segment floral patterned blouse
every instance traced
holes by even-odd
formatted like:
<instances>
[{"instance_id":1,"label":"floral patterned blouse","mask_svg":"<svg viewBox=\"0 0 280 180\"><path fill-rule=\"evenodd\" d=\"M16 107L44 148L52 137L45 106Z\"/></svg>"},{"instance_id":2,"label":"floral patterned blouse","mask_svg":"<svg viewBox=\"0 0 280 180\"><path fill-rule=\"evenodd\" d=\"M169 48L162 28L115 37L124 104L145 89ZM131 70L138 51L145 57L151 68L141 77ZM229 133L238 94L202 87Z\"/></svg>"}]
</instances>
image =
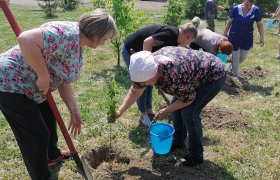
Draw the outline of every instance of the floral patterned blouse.
<instances>
[{"instance_id":1,"label":"floral patterned blouse","mask_svg":"<svg viewBox=\"0 0 280 180\"><path fill-rule=\"evenodd\" d=\"M52 22L46 23L40 27L42 31L44 49L43 47L42 53L45 59L45 62L49 72L51 81L50 84L50 90L53 91L57 89L59 85L71 83L75 81L80 75L83 62L83 58L82 55L83 51L79 44L80 43L78 23L74 22L60 21L56 21ZM30 99L34 100L36 103L40 103L46 100L46 97L41 93L40 93L36 84L37 76L24 58L18 44L16 46L5 52L0 55L0 91L4 92L24 94Z\"/></svg>"},{"instance_id":2,"label":"floral patterned blouse","mask_svg":"<svg viewBox=\"0 0 280 180\"><path fill-rule=\"evenodd\" d=\"M169 46L161 49L153 53L155 55L163 55L171 58L173 61L161 66L163 66L163 77L159 80L155 86L166 93L174 96L180 100L187 103L191 102L195 99L196 95L196 89L202 85L206 82L218 80L225 75L224 64L215 56L211 54L206 52L193 50L180 47L175 47Z\"/></svg>"}]
</instances>

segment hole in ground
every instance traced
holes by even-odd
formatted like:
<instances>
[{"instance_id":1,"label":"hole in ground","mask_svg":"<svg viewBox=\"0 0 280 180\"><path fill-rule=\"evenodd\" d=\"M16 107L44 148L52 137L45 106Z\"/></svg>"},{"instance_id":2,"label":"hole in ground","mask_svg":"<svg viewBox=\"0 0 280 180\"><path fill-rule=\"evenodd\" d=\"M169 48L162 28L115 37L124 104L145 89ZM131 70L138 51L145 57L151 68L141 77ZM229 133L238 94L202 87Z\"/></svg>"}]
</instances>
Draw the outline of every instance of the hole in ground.
<instances>
[{"instance_id":1,"label":"hole in ground","mask_svg":"<svg viewBox=\"0 0 280 180\"><path fill-rule=\"evenodd\" d=\"M104 162L113 162L117 163L128 164L130 163L130 159L129 158L122 155L121 154L121 153L114 149L106 146L102 146L102 147L96 149L92 149L92 151L91 152L87 154L86 158L91 166L91 167L95 169L101 164Z\"/></svg>"}]
</instances>

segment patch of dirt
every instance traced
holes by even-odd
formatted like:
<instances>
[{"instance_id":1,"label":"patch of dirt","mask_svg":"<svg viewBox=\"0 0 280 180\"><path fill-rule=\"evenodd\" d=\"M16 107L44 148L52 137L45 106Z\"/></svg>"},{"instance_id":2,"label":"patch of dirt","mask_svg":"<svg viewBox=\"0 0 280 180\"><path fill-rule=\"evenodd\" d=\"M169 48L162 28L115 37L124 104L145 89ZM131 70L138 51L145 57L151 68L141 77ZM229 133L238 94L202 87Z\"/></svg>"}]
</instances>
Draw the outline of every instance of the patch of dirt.
<instances>
[{"instance_id":1,"label":"patch of dirt","mask_svg":"<svg viewBox=\"0 0 280 180\"><path fill-rule=\"evenodd\" d=\"M138 179L150 180L167 179L173 180L198 179L208 180L209 179L220 179L226 175L221 176L218 171L224 169L211 162L206 160L202 165L195 167L191 168L180 165L178 166L175 165L180 156L174 153L170 153L166 155L157 155L150 149L150 145L145 148L142 148L142 153L136 155L135 153L132 157L133 152L129 149L122 149L122 151L117 153L119 155L114 156L115 160L119 160L119 162L117 163L110 162L108 157L109 155L109 151L108 147L97 148L97 150L93 150L85 156L84 156L88 164L92 165L93 179L121 179L125 180ZM117 147L112 147L113 150L116 154L115 148Z\"/></svg>"},{"instance_id":2,"label":"patch of dirt","mask_svg":"<svg viewBox=\"0 0 280 180\"><path fill-rule=\"evenodd\" d=\"M261 66L257 66L255 67L244 69L239 73L239 76L237 80L234 75L231 72L227 71L227 77L224 86L222 90L231 95L238 95L245 92L246 91L250 91L250 83L247 81L253 78L260 77L264 77L266 73L267 72L260 67Z\"/></svg>"},{"instance_id":3,"label":"patch of dirt","mask_svg":"<svg viewBox=\"0 0 280 180\"><path fill-rule=\"evenodd\" d=\"M203 124L209 127L217 129L225 128L227 129L231 129L235 128L240 127L250 128L251 127L246 121L244 117L241 112L238 112L233 110L229 110L225 108L221 107L206 106L203 110L201 114L202 120L203 120Z\"/></svg>"},{"instance_id":4,"label":"patch of dirt","mask_svg":"<svg viewBox=\"0 0 280 180\"><path fill-rule=\"evenodd\" d=\"M266 72L261 68L263 67L257 66L256 67L248 68L241 71L239 77L244 80L249 80L256 77L264 77L264 76Z\"/></svg>"},{"instance_id":5,"label":"patch of dirt","mask_svg":"<svg viewBox=\"0 0 280 180\"><path fill-rule=\"evenodd\" d=\"M93 169L97 169L99 165L100 165L105 162L110 163L112 162L117 163L121 163L128 164L130 163L130 159L121 154L121 152L115 150L115 149L105 146L104 146L97 149L93 149L91 152L86 155L85 156L85 157L88 161L90 165Z\"/></svg>"}]
</instances>

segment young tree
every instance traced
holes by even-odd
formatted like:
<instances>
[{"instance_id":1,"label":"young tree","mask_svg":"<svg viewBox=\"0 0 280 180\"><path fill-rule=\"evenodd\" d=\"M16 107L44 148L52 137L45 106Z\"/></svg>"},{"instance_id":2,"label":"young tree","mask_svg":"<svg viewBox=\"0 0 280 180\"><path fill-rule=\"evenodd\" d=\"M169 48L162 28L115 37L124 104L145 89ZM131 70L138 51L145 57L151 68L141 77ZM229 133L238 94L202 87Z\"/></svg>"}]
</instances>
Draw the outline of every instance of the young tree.
<instances>
[{"instance_id":1,"label":"young tree","mask_svg":"<svg viewBox=\"0 0 280 180\"><path fill-rule=\"evenodd\" d=\"M107 118L108 122L112 122L114 117L116 114L117 103L116 96L118 92L117 90L118 90L117 84L115 78L115 76L110 72L108 73L107 74L108 78L107 78L105 83L105 87L104 89L106 94L105 101L106 101L105 106Z\"/></svg>"},{"instance_id":2,"label":"young tree","mask_svg":"<svg viewBox=\"0 0 280 180\"><path fill-rule=\"evenodd\" d=\"M54 16L54 13L58 5L58 2L55 0L43 0L45 4L39 3L38 4L38 5L46 15L46 16L50 17Z\"/></svg>"},{"instance_id":3,"label":"young tree","mask_svg":"<svg viewBox=\"0 0 280 180\"><path fill-rule=\"evenodd\" d=\"M106 5L108 2L108 0L91 0L92 3L94 8L104 8L105 10Z\"/></svg>"},{"instance_id":4,"label":"young tree","mask_svg":"<svg viewBox=\"0 0 280 180\"><path fill-rule=\"evenodd\" d=\"M185 2L184 4L182 0L168 0L168 5L166 9L165 8L164 17L164 23L168 25L177 26L181 24L181 22L185 17L184 13L185 7Z\"/></svg>"},{"instance_id":5,"label":"young tree","mask_svg":"<svg viewBox=\"0 0 280 180\"><path fill-rule=\"evenodd\" d=\"M121 46L125 37L140 27L146 20L147 19L143 18L143 14L140 12L135 11L133 0L112 0L112 14L116 22L116 24L118 28L118 33L117 37L110 41L114 45L114 50L117 56L118 66L120 65L120 56Z\"/></svg>"},{"instance_id":6,"label":"young tree","mask_svg":"<svg viewBox=\"0 0 280 180\"><path fill-rule=\"evenodd\" d=\"M65 11L71 11L78 8L80 3L80 0L60 0L59 3L59 7L60 7Z\"/></svg>"}]
</instances>

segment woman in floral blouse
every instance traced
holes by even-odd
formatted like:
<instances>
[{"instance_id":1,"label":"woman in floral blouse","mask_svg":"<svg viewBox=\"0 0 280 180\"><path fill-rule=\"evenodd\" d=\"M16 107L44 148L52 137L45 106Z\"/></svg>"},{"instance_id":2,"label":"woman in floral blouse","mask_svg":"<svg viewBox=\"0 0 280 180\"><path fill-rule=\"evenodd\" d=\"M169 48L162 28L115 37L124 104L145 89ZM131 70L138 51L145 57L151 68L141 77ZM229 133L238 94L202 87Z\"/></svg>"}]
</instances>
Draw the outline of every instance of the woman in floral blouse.
<instances>
[{"instance_id":1,"label":"woman in floral blouse","mask_svg":"<svg viewBox=\"0 0 280 180\"><path fill-rule=\"evenodd\" d=\"M174 113L174 120L173 124L175 129L174 140L172 145L172 149L178 148L184 146L184 141L188 134L189 138L189 153L182 159L181 163L186 166L193 166L203 163L202 128L200 114L203 108L216 96L223 86L226 76L223 63L215 56L209 53L200 51L186 49L181 47L177 47L167 46L153 53L146 51L141 51L131 56L131 61L129 69L131 79L133 83L122 104L119 108L116 117L116 119L120 117L137 99L143 92L146 86L150 85L154 85L161 91L174 96L173 103L159 111L156 116L157 119L163 119L171 113Z\"/></svg>"},{"instance_id":2,"label":"woman in floral blouse","mask_svg":"<svg viewBox=\"0 0 280 180\"><path fill-rule=\"evenodd\" d=\"M78 22L58 21L46 23L37 28L23 32L18 38L19 44L4 53L0 54L0 109L10 125L16 138L29 174L32 179L52 179L49 168L64 158L69 157L69 154L61 153L57 145L58 139L56 129L56 122L45 96L48 91L54 91L58 89L60 95L69 110L71 115L69 127L70 132L75 135L80 134L82 122L78 106L75 100L71 83L77 80L80 74L83 63L83 49L86 45L91 48L95 48L116 35L116 26L114 21L110 15L102 10L96 10L84 14L80 17Z\"/></svg>"}]
</instances>

